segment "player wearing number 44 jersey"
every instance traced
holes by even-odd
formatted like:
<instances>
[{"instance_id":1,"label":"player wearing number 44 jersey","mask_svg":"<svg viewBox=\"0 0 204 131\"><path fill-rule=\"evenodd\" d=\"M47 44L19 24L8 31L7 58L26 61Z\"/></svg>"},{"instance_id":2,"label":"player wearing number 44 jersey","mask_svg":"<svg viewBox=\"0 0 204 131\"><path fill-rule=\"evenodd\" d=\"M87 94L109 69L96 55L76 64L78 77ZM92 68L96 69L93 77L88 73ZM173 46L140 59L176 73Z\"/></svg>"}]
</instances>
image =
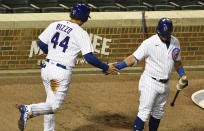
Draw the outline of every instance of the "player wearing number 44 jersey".
<instances>
[{"instance_id":1,"label":"player wearing number 44 jersey","mask_svg":"<svg viewBox=\"0 0 204 131\"><path fill-rule=\"evenodd\" d=\"M179 75L179 80L186 76L186 75L182 66L181 60L180 49L180 45L178 39L171 35L173 30L173 26L172 21L168 18L163 18L159 20L157 28L157 34L152 36L144 41L140 46L133 54L129 56L123 61L114 67L121 69L133 65L145 58L145 69L140 79L139 84L140 99L139 110L136 119L134 123L133 131L143 131L145 122L150 116L149 123L149 131L157 131L160 121L164 113L164 107L167 101L169 93L169 80L174 66ZM180 84L180 80L177 87L179 91L188 85L188 79L181 83Z\"/></svg>"},{"instance_id":2,"label":"player wearing number 44 jersey","mask_svg":"<svg viewBox=\"0 0 204 131\"><path fill-rule=\"evenodd\" d=\"M81 52L84 57L88 63L97 67L103 70L103 72L112 74L116 74L118 70L114 67L114 63L106 64L101 61L95 56L92 53L93 49L88 33L80 27L83 23L87 21L89 16L90 11L89 7L84 4L78 4L73 7L70 15L71 21L62 21L51 23L42 33L39 37L40 41L39 46L47 55L46 59L46 63L42 66L41 75L46 92L47 95L46 102L42 103L27 105L23 105L25 104L19 106L19 110L21 114L18 124L20 130L23 131L25 128L28 119L40 115L44 115L44 131L54 131L55 125L55 114L59 109L65 98L67 94L72 74L72 70L75 65L78 54Z\"/></svg>"}]
</instances>

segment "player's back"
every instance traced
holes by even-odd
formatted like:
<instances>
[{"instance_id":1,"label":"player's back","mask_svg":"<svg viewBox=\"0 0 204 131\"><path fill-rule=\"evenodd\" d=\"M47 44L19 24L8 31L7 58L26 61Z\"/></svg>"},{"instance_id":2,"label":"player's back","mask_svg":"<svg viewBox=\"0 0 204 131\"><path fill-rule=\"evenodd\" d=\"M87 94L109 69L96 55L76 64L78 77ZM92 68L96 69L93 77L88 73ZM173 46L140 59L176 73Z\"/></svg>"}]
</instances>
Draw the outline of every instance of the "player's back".
<instances>
[{"instance_id":1,"label":"player's back","mask_svg":"<svg viewBox=\"0 0 204 131\"><path fill-rule=\"evenodd\" d=\"M51 23L47 29L39 36L40 40L48 44L48 52L47 59L49 59L59 63L67 66L74 67L75 65L76 59L80 51L82 50L82 55L85 51L81 48L85 48L84 45L88 46L92 46L91 43L90 39L86 31L85 31L78 25L74 23L67 21L60 21L52 23ZM86 52L90 52L88 48L88 51ZM92 48L92 47L90 48L91 50ZM45 39L44 41L42 40Z\"/></svg>"}]
</instances>

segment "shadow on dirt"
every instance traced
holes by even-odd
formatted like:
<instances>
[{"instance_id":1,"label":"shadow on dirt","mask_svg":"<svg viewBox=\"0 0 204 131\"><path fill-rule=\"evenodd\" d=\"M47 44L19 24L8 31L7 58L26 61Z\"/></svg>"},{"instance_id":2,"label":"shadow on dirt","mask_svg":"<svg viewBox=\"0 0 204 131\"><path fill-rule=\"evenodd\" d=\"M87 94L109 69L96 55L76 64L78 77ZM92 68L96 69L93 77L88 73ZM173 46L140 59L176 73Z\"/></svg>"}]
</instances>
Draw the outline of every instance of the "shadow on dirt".
<instances>
[{"instance_id":1,"label":"shadow on dirt","mask_svg":"<svg viewBox=\"0 0 204 131\"><path fill-rule=\"evenodd\" d=\"M131 129L132 125L132 123L130 119L131 118L129 118L126 116L124 116L120 114L105 114L98 116L93 116L95 117L91 118L91 121L96 122L96 123L105 125L111 127L120 128L124 128Z\"/></svg>"},{"instance_id":2,"label":"shadow on dirt","mask_svg":"<svg viewBox=\"0 0 204 131\"><path fill-rule=\"evenodd\" d=\"M130 129L131 131L132 127L132 123L133 123L130 117L129 119L128 117L121 114L116 114L118 113L112 114L106 113L102 113L99 115L90 117L89 119L88 117L88 120L94 123L95 123L95 124L83 126L84 127L80 127L74 130L75 131L83 131L81 130L86 131L86 130L89 131L105 131L110 128L126 129Z\"/></svg>"}]
</instances>

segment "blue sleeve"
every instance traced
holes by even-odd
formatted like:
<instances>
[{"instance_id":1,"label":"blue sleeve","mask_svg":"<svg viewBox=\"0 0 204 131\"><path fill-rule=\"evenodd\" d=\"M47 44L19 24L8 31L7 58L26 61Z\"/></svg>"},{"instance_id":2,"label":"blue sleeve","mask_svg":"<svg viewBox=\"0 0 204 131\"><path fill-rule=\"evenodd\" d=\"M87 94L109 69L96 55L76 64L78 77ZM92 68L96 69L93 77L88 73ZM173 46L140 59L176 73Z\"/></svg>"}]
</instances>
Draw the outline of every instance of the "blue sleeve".
<instances>
[{"instance_id":1,"label":"blue sleeve","mask_svg":"<svg viewBox=\"0 0 204 131\"><path fill-rule=\"evenodd\" d=\"M40 40L38 44L41 50L43 50L43 51L46 55L48 52L48 45L46 44Z\"/></svg>"},{"instance_id":2,"label":"blue sleeve","mask_svg":"<svg viewBox=\"0 0 204 131\"><path fill-rule=\"evenodd\" d=\"M107 71L109 67L108 65L104 63L91 53L89 53L84 55L83 55L86 61L90 64L103 70L103 71Z\"/></svg>"}]
</instances>

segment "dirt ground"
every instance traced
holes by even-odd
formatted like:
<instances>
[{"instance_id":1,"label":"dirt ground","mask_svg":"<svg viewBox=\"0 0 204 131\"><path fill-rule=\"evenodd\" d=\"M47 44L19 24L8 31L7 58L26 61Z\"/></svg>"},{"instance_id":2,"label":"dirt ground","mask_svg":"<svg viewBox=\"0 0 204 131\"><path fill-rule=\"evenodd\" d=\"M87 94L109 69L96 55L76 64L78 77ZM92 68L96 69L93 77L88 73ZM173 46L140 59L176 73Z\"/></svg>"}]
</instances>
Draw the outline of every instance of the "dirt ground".
<instances>
[{"instance_id":1,"label":"dirt ground","mask_svg":"<svg viewBox=\"0 0 204 131\"><path fill-rule=\"evenodd\" d=\"M99 74L94 75L86 74L81 75L79 74L73 74L71 85L69 89L68 95L60 110L56 114L56 131L132 131L132 125L137 115L139 98L138 87L138 81L141 74L123 74L116 76L106 76ZM177 75L173 74L171 81L169 98L166 107L165 114L160 124L159 131L204 131L204 110L194 104L191 99L191 95L195 92L204 88L204 72L187 72L189 83L189 87L183 90L179 95L174 107L170 107L170 104L176 92L176 83ZM1 96L0 103L1 108L0 111L0 131L18 131L17 124L20 114L16 106L18 104L26 104L37 103L45 101L45 93L40 76L38 77L26 76L28 77L20 77L16 78L12 77L0 77L0 92ZM28 120L25 131L43 131L43 115L35 118ZM147 121L145 126L148 126ZM148 131L147 127L145 131Z\"/></svg>"}]
</instances>

